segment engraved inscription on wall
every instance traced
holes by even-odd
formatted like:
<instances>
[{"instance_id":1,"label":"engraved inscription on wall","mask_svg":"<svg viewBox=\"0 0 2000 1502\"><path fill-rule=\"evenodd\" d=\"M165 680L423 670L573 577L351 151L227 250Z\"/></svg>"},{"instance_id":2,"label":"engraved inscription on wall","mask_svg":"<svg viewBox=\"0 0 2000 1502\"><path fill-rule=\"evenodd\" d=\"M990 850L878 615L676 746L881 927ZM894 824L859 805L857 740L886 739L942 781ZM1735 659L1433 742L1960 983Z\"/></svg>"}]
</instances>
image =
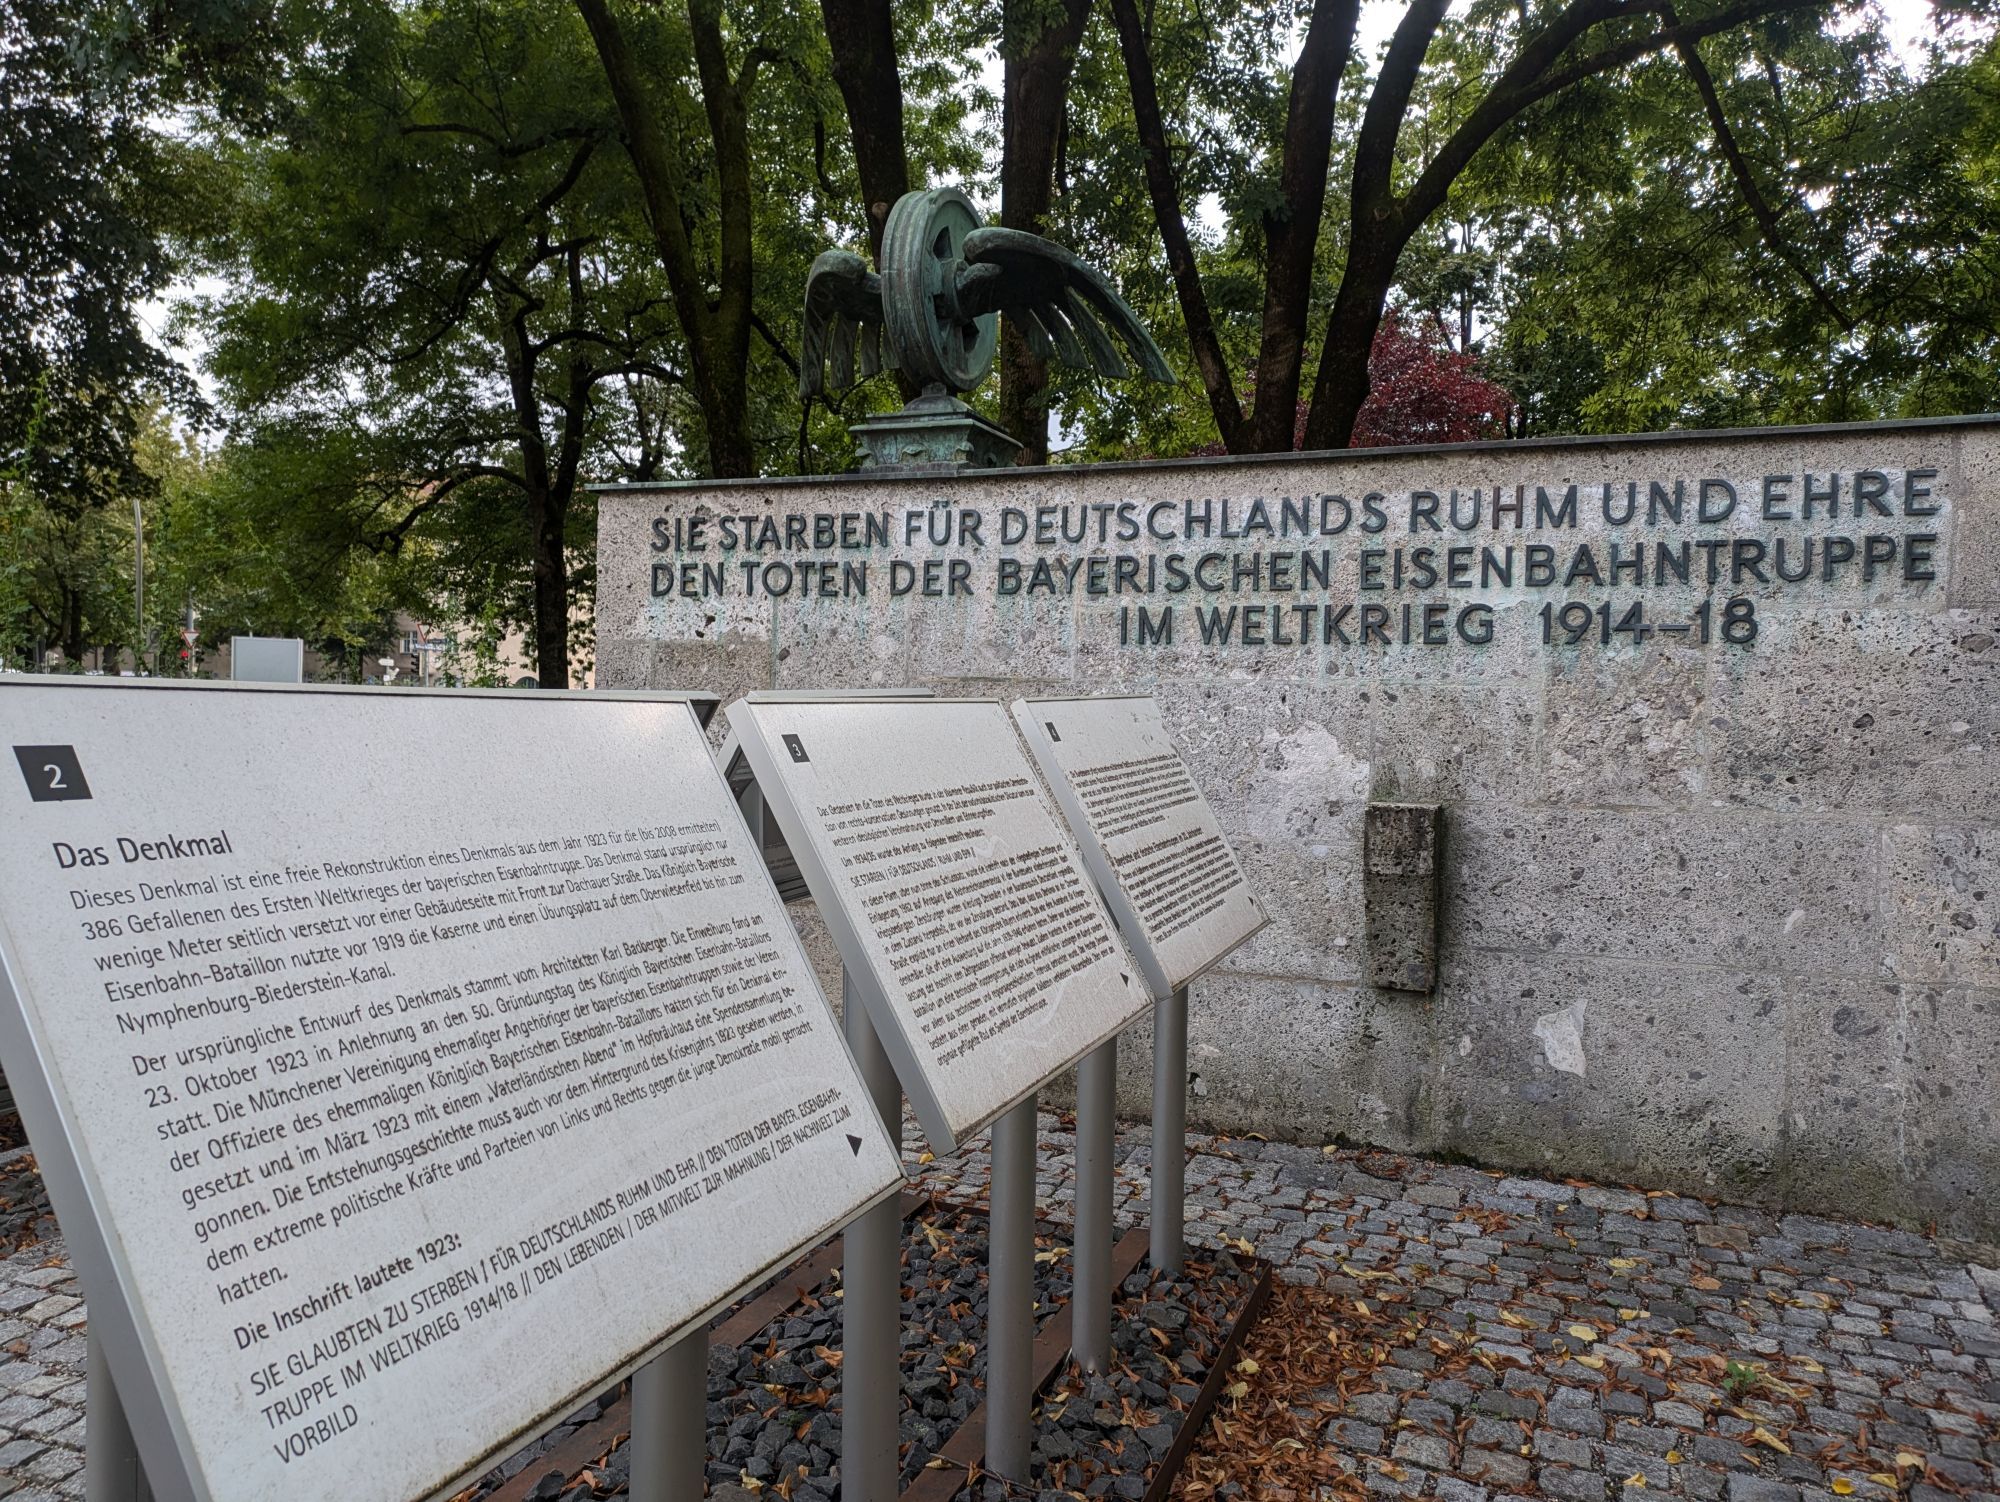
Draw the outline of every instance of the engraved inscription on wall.
<instances>
[{"instance_id":1,"label":"engraved inscription on wall","mask_svg":"<svg viewBox=\"0 0 2000 1502\"><path fill-rule=\"evenodd\" d=\"M1738 475L1661 473L1637 479L1494 484L1440 475L1434 485L1392 492L1169 496L976 509L943 499L883 509L747 512L663 505L651 521L646 591L651 600L801 606L820 601L1081 601L1093 638L1130 651L1167 646L1224 652L1315 645L1335 649L1432 648L1475 651L1516 630L1543 647L1584 647L1669 642L1753 651L1760 639L1759 606L1783 597L1842 591L1920 591L1941 576L1945 497L1938 465ZM1504 617L1499 606L1527 599L1535 608Z\"/></svg>"}]
</instances>

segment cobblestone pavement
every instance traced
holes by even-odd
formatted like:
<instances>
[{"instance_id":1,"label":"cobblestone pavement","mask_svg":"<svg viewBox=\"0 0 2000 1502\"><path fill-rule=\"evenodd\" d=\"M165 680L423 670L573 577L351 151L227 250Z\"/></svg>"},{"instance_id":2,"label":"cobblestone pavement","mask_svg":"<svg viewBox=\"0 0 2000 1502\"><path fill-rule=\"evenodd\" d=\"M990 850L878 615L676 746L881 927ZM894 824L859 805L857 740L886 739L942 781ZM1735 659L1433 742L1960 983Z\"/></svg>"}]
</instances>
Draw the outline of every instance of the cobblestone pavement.
<instances>
[{"instance_id":1,"label":"cobblestone pavement","mask_svg":"<svg viewBox=\"0 0 2000 1502\"><path fill-rule=\"evenodd\" d=\"M25 1150L0 1153L0 1236L0 1247L12 1247L18 1239L31 1244L0 1257L0 1496L11 1502L38 1502L82 1496L86 1347L84 1302L60 1238L34 1239L33 1227L50 1227L38 1178L25 1172Z\"/></svg>"},{"instance_id":2,"label":"cobblestone pavement","mask_svg":"<svg viewBox=\"0 0 2000 1502\"><path fill-rule=\"evenodd\" d=\"M1243 1237L1289 1281L1324 1286L1335 1305L1367 1303L1366 1337L1380 1358L1302 1405L1345 1470L1383 1502L1426 1496L1445 1502L1500 1502L1514 1494L1577 1502L1643 1502L1658 1492L1699 1502L1890 1502L2000 1502L2000 1275L1913 1233L1675 1197L1512 1177L1376 1152L1325 1152L1247 1139L1189 1138L1187 1201L1190 1241L1217 1245ZM81 1497L84 1308L58 1238L0 1258L0 1497L16 1502ZM1118 1212L1122 1227L1144 1220L1150 1155L1142 1126L1120 1134ZM1072 1140L1060 1118L1043 1116L1041 1199L1060 1208L1073 1198ZM955 1159L918 1166L926 1187L960 1198L985 1189L984 1143Z\"/></svg>"},{"instance_id":3,"label":"cobblestone pavement","mask_svg":"<svg viewBox=\"0 0 2000 1502\"><path fill-rule=\"evenodd\" d=\"M2000 1272L1953 1257L1935 1241L1907 1232L1676 1197L1502 1175L1377 1152L1325 1151L1236 1139L1189 1138L1186 1205L1191 1243L1248 1240L1288 1281L1322 1286L1374 1354L1338 1388L1299 1395L1324 1444L1362 1487L1379 1497L1499 1502L1512 1493L1575 1502L1642 1502L1659 1492L1700 1502L1889 1502L2000 1502ZM1121 1226L1143 1220L1150 1153L1142 1127L1121 1134L1118 1201ZM1055 1118L1043 1118L1042 1193L1062 1203L1072 1197L1071 1139ZM983 1189L987 1162L978 1152L923 1168L931 1186L955 1195Z\"/></svg>"}]
</instances>

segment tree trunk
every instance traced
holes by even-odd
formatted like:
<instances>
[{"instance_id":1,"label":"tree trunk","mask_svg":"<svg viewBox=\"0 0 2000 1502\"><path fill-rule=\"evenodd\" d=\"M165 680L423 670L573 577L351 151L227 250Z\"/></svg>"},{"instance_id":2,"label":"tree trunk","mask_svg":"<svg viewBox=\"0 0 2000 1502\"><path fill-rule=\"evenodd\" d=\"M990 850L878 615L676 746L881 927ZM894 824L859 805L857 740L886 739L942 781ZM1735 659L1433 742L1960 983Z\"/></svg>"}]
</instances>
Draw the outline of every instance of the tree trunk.
<instances>
[{"instance_id":1,"label":"tree trunk","mask_svg":"<svg viewBox=\"0 0 2000 1502\"><path fill-rule=\"evenodd\" d=\"M833 73L846 106L872 258L879 269L882 235L890 208L911 186L906 150L903 99L890 0L821 0L821 10L831 52Z\"/></svg>"},{"instance_id":2,"label":"tree trunk","mask_svg":"<svg viewBox=\"0 0 2000 1502\"><path fill-rule=\"evenodd\" d=\"M502 340L521 462L520 486L531 532L536 678L542 688L568 688L567 626L568 606L563 525L572 488L566 477L553 474L543 420L541 393L537 385L540 351L528 334L527 322L532 310L528 303L516 302L511 311L502 306ZM565 435L572 431L582 410L572 389Z\"/></svg>"},{"instance_id":3,"label":"tree trunk","mask_svg":"<svg viewBox=\"0 0 2000 1502\"><path fill-rule=\"evenodd\" d=\"M1281 159L1279 204L1261 216L1268 259L1259 348L1253 376L1254 396L1246 447L1253 452L1289 452L1296 442L1296 416L1308 322L1313 310L1312 279L1325 202L1338 89L1351 53L1360 8L1358 0L1318 0L1293 73Z\"/></svg>"},{"instance_id":4,"label":"tree trunk","mask_svg":"<svg viewBox=\"0 0 2000 1502\"><path fill-rule=\"evenodd\" d=\"M605 0L574 0L592 35L619 113L625 139L686 341L690 381L703 414L711 476L729 477L755 474L756 456L748 425L748 350L753 256L746 98L756 73L749 63L738 80L728 78L716 0L690 0L688 11L718 181L721 218L718 303L711 309L705 276L688 234L677 188L677 155L654 108L622 30Z\"/></svg>"},{"instance_id":5,"label":"tree trunk","mask_svg":"<svg viewBox=\"0 0 2000 1502\"><path fill-rule=\"evenodd\" d=\"M84 636L83 619L83 599L81 591L65 589L63 593L61 634L63 652L66 662L81 668L87 647Z\"/></svg>"},{"instance_id":6,"label":"tree trunk","mask_svg":"<svg viewBox=\"0 0 2000 1502\"><path fill-rule=\"evenodd\" d=\"M1379 243L1375 253L1348 263L1330 316L1316 376L1302 445L1308 450L1337 449L1349 446L1358 416L1370 392L1369 359L1403 245L1401 237L1392 245Z\"/></svg>"},{"instance_id":7,"label":"tree trunk","mask_svg":"<svg viewBox=\"0 0 2000 1502\"><path fill-rule=\"evenodd\" d=\"M1059 0L1054 6L1037 0L1007 0L1003 22L1004 89L1001 224L1009 228L1044 234L1054 192L1054 174L1077 49L1090 12L1091 0ZM1004 326L999 351L1001 374L1000 425L1023 444L1025 464L1048 463L1047 369L1011 326Z\"/></svg>"},{"instance_id":8,"label":"tree trunk","mask_svg":"<svg viewBox=\"0 0 2000 1502\"><path fill-rule=\"evenodd\" d=\"M537 682L544 690L569 688L568 637L569 602L564 541L567 505L546 489L528 494L528 508L533 529L534 637Z\"/></svg>"},{"instance_id":9,"label":"tree trunk","mask_svg":"<svg viewBox=\"0 0 2000 1502\"><path fill-rule=\"evenodd\" d=\"M739 373L732 381L704 381L699 383L698 394L706 432L710 475L717 478L753 476L757 471L756 449L748 428L748 402L744 376L747 365L747 348L743 363L736 366Z\"/></svg>"},{"instance_id":10,"label":"tree trunk","mask_svg":"<svg viewBox=\"0 0 2000 1502\"><path fill-rule=\"evenodd\" d=\"M1142 24L1135 0L1110 0L1131 92L1135 122L1143 150L1148 191L1197 369L1224 449L1235 453L1244 447L1247 432L1233 371L1228 364L1187 231L1150 53L1150 39Z\"/></svg>"}]
</instances>

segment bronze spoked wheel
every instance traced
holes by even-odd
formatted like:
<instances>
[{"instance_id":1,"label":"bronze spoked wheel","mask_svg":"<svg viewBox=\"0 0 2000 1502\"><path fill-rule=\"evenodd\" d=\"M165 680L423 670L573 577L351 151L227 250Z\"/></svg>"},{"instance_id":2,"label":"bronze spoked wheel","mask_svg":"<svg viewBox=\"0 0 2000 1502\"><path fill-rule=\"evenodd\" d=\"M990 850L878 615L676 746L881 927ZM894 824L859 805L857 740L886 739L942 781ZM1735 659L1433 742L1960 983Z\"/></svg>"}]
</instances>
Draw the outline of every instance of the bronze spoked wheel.
<instances>
[{"instance_id":1,"label":"bronze spoked wheel","mask_svg":"<svg viewBox=\"0 0 2000 1502\"><path fill-rule=\"evenodd\" d=\"M885 325L896 347L904 354L907 372L921 383L956 390L973 390L989 373L997 341L997 314L968 317L959 308L956 279L964 238L982 222L970 201L959 189L944 188L906 195L891 210L883 238L882 304Z\"/></svg>"}]
</instances>

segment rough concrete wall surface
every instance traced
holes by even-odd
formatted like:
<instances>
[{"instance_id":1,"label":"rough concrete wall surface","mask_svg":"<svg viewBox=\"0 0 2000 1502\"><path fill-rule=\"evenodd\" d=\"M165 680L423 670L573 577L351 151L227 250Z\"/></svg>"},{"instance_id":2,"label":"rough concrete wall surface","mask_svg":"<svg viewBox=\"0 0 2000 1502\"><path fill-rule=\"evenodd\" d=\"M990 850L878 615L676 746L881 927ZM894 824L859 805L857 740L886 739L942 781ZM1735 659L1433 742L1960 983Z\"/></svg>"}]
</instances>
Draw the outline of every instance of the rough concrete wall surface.
<instances>
[{"instance_id":1,"label":"rough concrete wall surface","mask_svg":"<svg viewBox=\"0 0 2000 1502\"><path fill-rule=\"evenodd\" d=\"M1899 1221L2000 1240L2000 419L1023 471L610 489L600 506L599 680L605 687L800 688L926 684L947 695L1151 691L1274 920L1194 992L1190 1115L1205 1125L1310 1142L1342 1139ZM1428 993L1371 986L1363 833L1369 804L1438 805L1436 989ZM1148 1110L1150 1055L1142 1028L1122 1055L1123 1107Z\"/></svg>"}]
</instances>

